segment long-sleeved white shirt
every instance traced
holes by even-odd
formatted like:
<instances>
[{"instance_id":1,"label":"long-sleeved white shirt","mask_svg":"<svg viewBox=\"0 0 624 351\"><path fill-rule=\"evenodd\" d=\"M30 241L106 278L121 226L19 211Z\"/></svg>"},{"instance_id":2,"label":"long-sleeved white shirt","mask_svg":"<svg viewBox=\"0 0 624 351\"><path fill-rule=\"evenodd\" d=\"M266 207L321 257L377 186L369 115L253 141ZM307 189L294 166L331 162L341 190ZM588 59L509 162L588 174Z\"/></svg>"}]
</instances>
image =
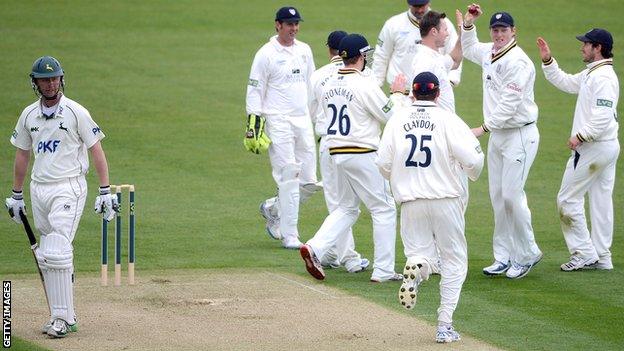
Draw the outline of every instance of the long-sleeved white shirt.
<instances>
[{"instance_id":1,"label":"long-sleeved white shirt","mask_svg":"<svg viewBox=\"0 0 624 351\"><path fill-rule=\"evenodd\" d=\"M321 104L323 88L331 76L337 72L340 68L344 67L343 60L338 56L332 57L329 63L316 70L311 77L311 83L312 91L310 95L310 112L315 128L316 135L323 136L327 135L327 130L329 126L330 119L326 118L323 110Z\"/></svg>"},{"instance_id":2,"label":"long-sleeved white shirt","mask_svg":"<svg viewBox=\"0 0 624 351\"><path fill-rule=\"evenodd\" d=\"M465 123L457 115L439 107L428 101L415 101L410 107L398 110L385 127L378 151L376 163L384 177L389 179L395 200L400 203L420 199L435 199L461 197L463 192L461 169L473 181L478 178L483 167L484 157L479 142Z\"/></svg>"},{"instance_id":3,"label":"long-sleeved white shirt","mask_svg":"<svg viewBox=\"0 0 624 351\"><path fill-rule=\"evenodd\" d=\"M417 49L416 45L421 42L421 38L419 24L413 15L407 11L392 17L385 22L380 32L374 54L373 66L372 68L374 77L380 87L382 86L385 80L391 85L398 73L403 73L410 82L414 77L408 77L413 56L417 54ZM439 50L443 54L447 54L452 51L457 41L458 37L455 27L448 18L444 18L448 27L449 37L446 39L445 46ZM461 64L457 69L453 70L449 73L449 78L453 85L459 85L461 78Z\"/></svg>"},{"instance_id":4,"label":"long-sleeved white shirt","mask_svg":"<svg viewBox=\"0 0 624 351\"><path fill-rule=\"evenodd\" d=\"M370 77L365 76L358 70L350 68L342 68L335 75L331 76L323 88L321 102L325 115L329 122L326 139L331 154L338 153L357 153L370 152L377 149L381 132L381 124L387 122L393 112L393 102L382 91ZM337 147L342 150L332 150Z\"/></svg>"},{"instance_id":5,"label":"long-sleeved white shirt","mask_svg":"<svg viewBox=\"0 0 624 351\"><path fill-rule=\"evenodd\" d=\"M299 116L308 115L308 92L310 88L310 78L315 69L312 53L310 48L306 43L296 40L293 45L286 47L281 45L277 40L277 36L274 36L258 50L254 58L247 87L246 104L246 110L248 114L265 115L276 115Z\"/></svg>"},{"instance_id":6,"label":"long-sleeved white shirt","mask_svg":"<svg viewBox=\"0 0 624 351\"><path fill-rule=\"evenodd\" d=\"M538 108L534 100L535 67L530 59L518 45L514 39L496 53L493 52L493 43L482 43L478 41L475 26L468 29L462 28L461 40L464 57L477 64L482 66L483 90L483 104L484 126L487 130L517 128L537 121L538 115Z\"/></svg>"},{"instance_id":7,"label":"long-sleeved white shirt","mask_svg":"<svg viewBox=\"0 0 624 351\"><path fill-rule=\"evenodd\" d=\"M617 76L613 68L613 59L605 59L590 63L585 70L573 75L565 73L559 67L557 62L554 58L548 62L542 64L543 71L547 80L559 89L565 92L578 95L575 110L571 136L576 135L578 139L584 142L603 141L617 139L618 135L617 105L619 98L619 84Z\"/></svg>"},{"instance_id":8,"label":"long-sleeved white shirt","mask_svg":"<svg viewBox=\"0 0 624 351\"><path fill-rule=\"evenodd\" d=\"M418 44L418 55L414 57L411 66L411 71L408 77L414 77L420 73L425 72L432 72L438 78L440 85L440 94L437 105L453 113L455 112L454 92L449 78L449 74L454 63L453 59L447 54L443 54L425 45ZM410 86L413 79L408 82Z\"/></svg>"}]
</instances>

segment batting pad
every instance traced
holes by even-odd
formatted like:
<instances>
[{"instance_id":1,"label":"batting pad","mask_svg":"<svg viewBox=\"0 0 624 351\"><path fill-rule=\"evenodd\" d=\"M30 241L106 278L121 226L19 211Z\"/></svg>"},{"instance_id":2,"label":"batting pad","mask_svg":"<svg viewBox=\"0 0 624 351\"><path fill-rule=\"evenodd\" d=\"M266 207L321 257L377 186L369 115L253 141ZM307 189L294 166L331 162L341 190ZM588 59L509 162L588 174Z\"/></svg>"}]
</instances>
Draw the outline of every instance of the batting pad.
<instances>
[{"instance_id":1,"label":"batting pad","mask_svg":"<svg viewBox=\"0 0 624 351\"><path fill-rule=\"evenodd\" d=\"M51 313L51 319L61 318L70 324L75 324L75 314L73 300L73 280L72 282L73 269L65 269L61 270L55 269L49 269L44 272L45 281Z\"/></svg>"},{"instance_id":2,"label":"batting pad","mask_svg":"<svg viewBox=\"0 0 624 351\"><path fill-rule=\"evenodd\" d=\"M300 197L299 190L299 182L298 178L300 171L300 167L295 164L287 164L282 170L282 180L279 185L278 196L280 217L280 230L283 238L290 237L298 237L298 232L297 227Z\"/></svg>"},{"instance_id":3,"label":"batting pad","mask_svg":"<svg viewBox=\"0 0 624 351\"><path fill-rule=\"evenodd\" d=\"M71 324L75 323L75 314L73 302L73 249L71 244L65 236L54 233L42 237L40 251L40 255L43 259L41 266L48 297L52 319L60 318Z\"/></svg>"}]
</instances>

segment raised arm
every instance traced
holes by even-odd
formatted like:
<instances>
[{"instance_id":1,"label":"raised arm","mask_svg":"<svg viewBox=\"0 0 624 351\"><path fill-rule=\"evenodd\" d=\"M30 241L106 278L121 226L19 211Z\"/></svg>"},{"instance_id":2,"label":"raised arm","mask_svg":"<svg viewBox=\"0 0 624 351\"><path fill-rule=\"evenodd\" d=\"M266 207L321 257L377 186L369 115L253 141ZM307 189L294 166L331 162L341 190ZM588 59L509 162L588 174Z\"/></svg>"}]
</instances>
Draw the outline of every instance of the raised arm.
<instances>
[{"instance_id":1,"label":"raised arm","mask_svg":"<svg viewBox=\"0 0 624 351\"><path fill-rule=\"evenodd\" d=\"M541 37L537 37L537 45L539 50L542 63L541 67L547 80L557 88L565 92L572 94L578 94L580 87L582 76L582 72L575 75L567 74L559 68L557 61L553 58L548 43Z\"/></svg>"}]
</instances>

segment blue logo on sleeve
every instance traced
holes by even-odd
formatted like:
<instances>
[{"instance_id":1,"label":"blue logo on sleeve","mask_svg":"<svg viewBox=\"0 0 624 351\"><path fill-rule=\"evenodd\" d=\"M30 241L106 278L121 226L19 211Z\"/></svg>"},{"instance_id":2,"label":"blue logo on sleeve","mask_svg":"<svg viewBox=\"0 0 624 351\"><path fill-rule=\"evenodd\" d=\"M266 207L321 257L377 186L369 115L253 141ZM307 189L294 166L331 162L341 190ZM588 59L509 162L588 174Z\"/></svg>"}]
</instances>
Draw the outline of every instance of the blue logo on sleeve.
<instances>
[{"instance_id":1,"label":"blue logo on sleeve","mask_svg":"<svg viewBox=\"0 0 624 351\"><path fill-rule=\"evenodd\" d=\"M50 153L54 153L57 149L61 141L59 140L49 140L47 141L40 141L37 146L37 153L46 153L46 152Z\"/></svg>"},{"instance_id":2,"label":"blue logo on sleeve","mask_svg":"<svg viewBox=\"0 0 624 351\"><path fill-rule=\"evenodd\" d=\"M92 129L93 134L96 135L101 132L101 129L98 127L96 127Z\"/></svg>"}]
</instances>

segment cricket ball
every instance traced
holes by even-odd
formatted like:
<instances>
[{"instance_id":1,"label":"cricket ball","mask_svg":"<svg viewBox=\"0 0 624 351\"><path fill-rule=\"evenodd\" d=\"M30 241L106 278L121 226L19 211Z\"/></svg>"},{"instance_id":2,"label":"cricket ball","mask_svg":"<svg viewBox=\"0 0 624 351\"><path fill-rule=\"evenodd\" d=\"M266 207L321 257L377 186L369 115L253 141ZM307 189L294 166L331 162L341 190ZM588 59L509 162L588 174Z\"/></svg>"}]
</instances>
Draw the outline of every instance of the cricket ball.
<instances>
[{"instance_id":1,"label":"cricket ball","mask_svg":"<svg viewBox=\"0 0 624 351\"><path fill-rule=\"evenodd\" d=\"M478 7L474 5L472 5L468 8L468 12L473 15L477 15L478 13Z\"/></svg>"}]
</instances>

